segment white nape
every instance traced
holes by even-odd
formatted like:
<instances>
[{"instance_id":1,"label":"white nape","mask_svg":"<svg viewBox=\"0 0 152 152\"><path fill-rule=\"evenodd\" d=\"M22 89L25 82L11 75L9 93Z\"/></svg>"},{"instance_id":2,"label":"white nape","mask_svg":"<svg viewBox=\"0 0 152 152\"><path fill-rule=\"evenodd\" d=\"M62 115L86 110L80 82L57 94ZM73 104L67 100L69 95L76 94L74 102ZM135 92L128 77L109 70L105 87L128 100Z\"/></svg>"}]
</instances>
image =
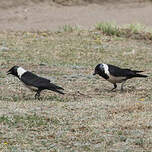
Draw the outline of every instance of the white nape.
<instances>
[{"instance_id":1,"label":"white nape","mask_svg":"<svg viewBox=\"0 0 152 152\"><path fill-rule=\"evenodd\" d=\"M109 69L108 65L103 63L102 65L103 65L105 71L105 75L106 73L109 77L110 76Z\"/></svg>"},{"instance_id":2,"label":"white nape","mask_svg":"<svg viewBox=\"0 0 152 152\"><path fill-rule=\"evenodd\" d=\"M17 70L17 73L20 79L22 75L26 72L28 71L25 70L21 67L20 66Z\"/></svg>"}]
</instances>

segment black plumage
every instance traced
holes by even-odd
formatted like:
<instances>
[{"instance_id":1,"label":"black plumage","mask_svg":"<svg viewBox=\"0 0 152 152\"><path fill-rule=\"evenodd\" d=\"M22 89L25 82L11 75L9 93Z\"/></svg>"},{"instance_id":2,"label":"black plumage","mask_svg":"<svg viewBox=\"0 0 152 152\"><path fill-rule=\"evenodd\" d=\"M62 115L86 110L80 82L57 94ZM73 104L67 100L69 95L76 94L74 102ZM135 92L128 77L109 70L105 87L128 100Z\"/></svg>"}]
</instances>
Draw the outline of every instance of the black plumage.
<instances>
[{"instance_id":1,"label":"black plumage","mask_svg":"<svg viewBox=\"0 0 152 152\"><path fill-rule=\"evenodd\" d=\"M40 95L40 93L41 91L46 89L49 90L54 91L61 94L65 94L61 91L59 90L64 90L63 88L56 85L50 82L50 80L36 75L36 74L33 73L25 70L22 67L16 66L13 67L6 73L11 74L19 78L25 85L27 87L33 91L37 92L36 93L34 97L39 99Z\"/></svg>"},{"instance_id":2,"label":"black plumage","mask_svg":"<svg viewBox=\"0 0 152 152\"><path fill-rule=\"evenodd\" d=\"M147 76L148 75L138 74L144 71L130 70L132 69L124 69L110 64L106 64L102 63L104 64L98 64L95 68L94 73L93 75L97 74L104 78L105 79L110 82L114 85L114 88L112 90L116 89L117 87L117 83L122 83L121 88L121 90L123 90L123 86L126 81L126 80L136 77L141 77L146 78Z\"/></svg>"}]
</instances>

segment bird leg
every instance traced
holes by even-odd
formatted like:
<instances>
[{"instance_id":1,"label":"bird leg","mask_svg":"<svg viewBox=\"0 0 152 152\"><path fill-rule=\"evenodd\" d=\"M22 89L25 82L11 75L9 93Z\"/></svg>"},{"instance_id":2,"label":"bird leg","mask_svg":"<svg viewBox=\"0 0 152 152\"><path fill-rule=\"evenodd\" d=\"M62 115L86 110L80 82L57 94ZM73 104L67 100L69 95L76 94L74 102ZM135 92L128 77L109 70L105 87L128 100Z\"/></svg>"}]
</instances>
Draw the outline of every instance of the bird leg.
<instances>
[{"instance_id":1,"label":"bird leg","mask_svg":"<svg viewBox=\"0 0 152 152\"><path fill-rule=\"evenodd\" d=\"M35 95L35 99L41 100L40 99L40 94L41 90L37 90L36 94Z\"/></svg>"},{"instance_id":2,"label":"bird leg","mask_svg":"<svg viewBox=\"0 0 152 152\"><path fill-rule=\"evenodd\" d=\"M123 81L125 82L122 82L121 87L121 91L123 91L123 89L124 83L127 81Z\"/></svg>"},{"instance_id":3,"label":"bird leg","mask_svg":"<svg viewBox=\"0 0 152 152\"><path fill-rule=\"evenodd\" d=\"M111 91L112 91L118 87L116 86L118 85L114 84L114 88L111 89Z\"/></svg>"}]
</instances>

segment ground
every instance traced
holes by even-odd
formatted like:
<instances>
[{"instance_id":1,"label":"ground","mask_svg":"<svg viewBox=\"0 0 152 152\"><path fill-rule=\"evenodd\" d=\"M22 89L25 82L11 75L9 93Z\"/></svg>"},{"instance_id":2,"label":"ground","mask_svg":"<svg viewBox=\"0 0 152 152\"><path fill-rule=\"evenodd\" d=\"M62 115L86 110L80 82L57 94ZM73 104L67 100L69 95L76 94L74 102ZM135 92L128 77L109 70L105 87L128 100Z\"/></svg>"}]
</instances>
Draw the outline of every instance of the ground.
<instances>
[{"instance_id":1,"label":"ground","mask_svg":"<svg viewBox=\"0 0 152 152\"><path fill-rule=\"evenodd\" d=\"M33 152L78 151L94 151L98 152L103 151L116 152L120 151L127 152L136 152L143 151L148 152L152 151L152 106L151 102L152 96L152 73L152 56L151 52L152 48L152 36L148 33L142 32L138 33L139 25L130 25L130 30L121 30L116 27L113 31L105 28L109 25L98 24L97 26L91 29L83 29L66 25L61 28L54 31L32 32L27 31L21 32L0 32L0 67L1 65L0 77L0 151L5 152L28 151ZM54 83L64 88L65 96L49 91L44 91L41 95L41 100L34 100L34 93L24 87L24 85L16 78L6 75L6 71L14 65L19 65L32 72L49 79ZM114 86L98 76L93 76L94 68L97 64L102 62L114 64L121 67L144 71L143 73L148 75L148 78L137 78L127 81L124 87L124 92L120 92L120 85L114 93L109 90Z\"/></svg>"}]
</instances>

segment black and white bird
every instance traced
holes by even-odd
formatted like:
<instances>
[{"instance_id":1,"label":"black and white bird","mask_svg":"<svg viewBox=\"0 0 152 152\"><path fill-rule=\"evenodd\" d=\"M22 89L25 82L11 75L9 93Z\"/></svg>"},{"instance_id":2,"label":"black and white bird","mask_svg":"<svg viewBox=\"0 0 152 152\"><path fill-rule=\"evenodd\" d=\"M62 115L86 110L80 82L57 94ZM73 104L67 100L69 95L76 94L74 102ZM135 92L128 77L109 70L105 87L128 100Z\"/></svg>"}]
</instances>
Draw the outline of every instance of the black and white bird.
<instances>
[{"instance_id":1,"label":"black and white bird","mask_svg":"<svg viewBox=\"0 0 152 152\"><path fill-rule=\"evenodd\" d=\"M35 92L36 92L35 97L35 99L39 99L40 95L40 93L41 91L46 89L49 90L54 91L61 94L65 94L61 91L59 90L64 90L63 88L56 85L50 82L51 81L45 78L41 77L40 77L31 72L30 72L26 70L21 67L17 66L13 66L7 73L7 74L11 74L19 78L23 83L26 87Z\"/></svg>"},{"instance_id":2,"label":"black and white bird","mask_svg":"<svg viewBox=\"0 0 152 152\"><path fill-rule=\"evenodd\" d=\"M117 88L117 83L122 83L121 87L121 91L123 91L123 86L126 81L126 80L136 77L141 77L145 78L149 76L140 74L138 74L144 71L140 71L128 69L123 69L119 67L112 65L108 64L104 64L104 63L102 64L98 64L95 68L93 75L99 74L97 75L99 75L105 79L110 82L114 85L114 88L111 89L113 90Z\"/></svg>"}]
</instances>

